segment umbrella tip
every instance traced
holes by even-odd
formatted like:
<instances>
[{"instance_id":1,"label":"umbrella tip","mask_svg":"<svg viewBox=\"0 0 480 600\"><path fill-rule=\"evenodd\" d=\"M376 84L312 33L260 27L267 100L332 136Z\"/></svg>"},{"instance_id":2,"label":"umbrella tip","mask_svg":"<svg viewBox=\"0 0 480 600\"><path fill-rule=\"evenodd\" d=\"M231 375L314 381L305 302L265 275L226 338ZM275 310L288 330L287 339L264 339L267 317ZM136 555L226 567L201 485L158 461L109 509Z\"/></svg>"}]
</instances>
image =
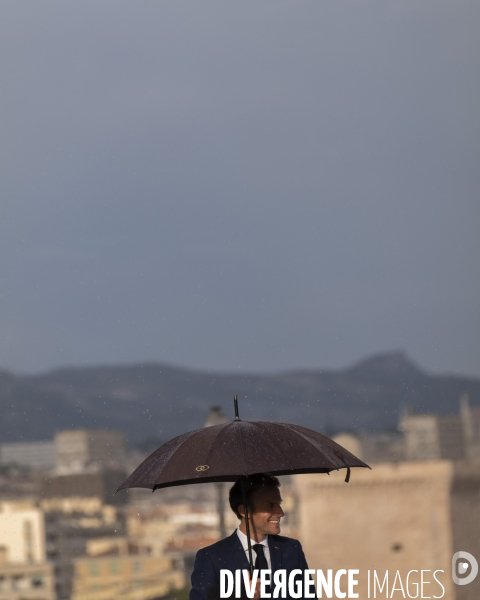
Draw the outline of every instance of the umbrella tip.
<instances>
[{"instance_id":1,"label":"umbrella tip","mask_svg":"<svg viewBox=\"0 0 480 600\"><path fill-rule=\"evenodd\" d=\"M234 398L234 402L235 416L235 420L239 420L238 403L237 395L235 393Z\"/></svg>"}]
</instances>

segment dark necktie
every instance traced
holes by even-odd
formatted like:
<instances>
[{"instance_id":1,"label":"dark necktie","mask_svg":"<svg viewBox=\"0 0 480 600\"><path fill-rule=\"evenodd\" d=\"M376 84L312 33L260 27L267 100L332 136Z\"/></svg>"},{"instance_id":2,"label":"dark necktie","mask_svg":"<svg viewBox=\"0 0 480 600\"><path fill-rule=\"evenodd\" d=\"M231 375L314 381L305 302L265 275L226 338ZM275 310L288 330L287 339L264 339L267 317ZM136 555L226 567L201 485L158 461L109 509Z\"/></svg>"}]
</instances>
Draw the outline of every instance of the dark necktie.
<instances>
[{"instance_id":1,"label":"dark necktie","mask_svg":"<svg viewBox=\"0 0 480 600\"><path fill-rule=\"evenodd\" d=\"M254 567L255 569L264 570L269 570L268 563L264 553L264 545L260 544L256 544L252 546L257 555ZM271 586L267 585L265 590L269 595L271 592Z\"/></svg>"},{"instance_id":2,"label":"dark necktie","mask_svg":"<svg viewBox=\"0 0 480 600\"><path fill-rule=\"evenodd\" d=\"M254 567L256 569L262 570L263 569L267 570L269 569L267 560L264 553L264 546L261 544L256 544L252 546L257 555Z\"/></svg>"}]
</instances>

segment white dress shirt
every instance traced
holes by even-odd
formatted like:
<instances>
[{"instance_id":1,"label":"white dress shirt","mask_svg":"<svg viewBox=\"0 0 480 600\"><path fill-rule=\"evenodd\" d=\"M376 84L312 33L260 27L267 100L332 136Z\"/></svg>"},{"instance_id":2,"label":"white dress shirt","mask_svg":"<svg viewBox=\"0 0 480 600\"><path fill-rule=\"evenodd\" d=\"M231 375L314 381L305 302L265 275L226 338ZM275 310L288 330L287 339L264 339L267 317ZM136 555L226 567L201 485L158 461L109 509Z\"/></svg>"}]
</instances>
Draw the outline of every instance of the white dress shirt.
<instances>
[{"instance_id":1,"label":"white dress shirt","mask_svg":"<svg viewBox=\"0 0 480 600\"><path fill-rule=\"evenodd\" d=\"M257 542L251 539L252 551L252 558L255 565L256 559L256 553L253 546L258 543L262 544L264 547L264 554L267 561L269 570L271 570L271 564L270 553L268 543L268 534L262 542ZM237 527L237 534L244 549L246 553L247 560L249 563L248 548L248 539L246 535Z\"/></svg>"}]
</instances>

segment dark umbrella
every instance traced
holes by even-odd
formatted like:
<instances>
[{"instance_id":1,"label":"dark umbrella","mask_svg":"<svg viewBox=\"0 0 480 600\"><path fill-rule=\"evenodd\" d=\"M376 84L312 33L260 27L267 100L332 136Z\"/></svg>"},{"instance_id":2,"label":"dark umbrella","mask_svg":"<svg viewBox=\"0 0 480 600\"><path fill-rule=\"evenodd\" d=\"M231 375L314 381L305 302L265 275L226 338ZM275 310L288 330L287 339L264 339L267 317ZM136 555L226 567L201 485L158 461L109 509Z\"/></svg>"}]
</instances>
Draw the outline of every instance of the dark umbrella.
<instances>
[{"instance_id":1,"label":"dark umbrella","mask_svg":"<svg viewBox=\"0 0 480 600\"><path fill-rule=\"evenodd\" d=\"M314 473L325 473L343 468L347 469L346 482L350 481L350 467L370 467L334 441L312 430L298 425L270 422L239 420L237 399L235 395L235 419L228 423L207 427L183 434L162 445L140 464L137 468L117 490L135 487L149 488L153 491L160 488L197 483L236 481L241 477L246 522L250 568L253 564L251 551L245 481L248 476L259 473L278 475Z\"/></svg>"}]
</instances>

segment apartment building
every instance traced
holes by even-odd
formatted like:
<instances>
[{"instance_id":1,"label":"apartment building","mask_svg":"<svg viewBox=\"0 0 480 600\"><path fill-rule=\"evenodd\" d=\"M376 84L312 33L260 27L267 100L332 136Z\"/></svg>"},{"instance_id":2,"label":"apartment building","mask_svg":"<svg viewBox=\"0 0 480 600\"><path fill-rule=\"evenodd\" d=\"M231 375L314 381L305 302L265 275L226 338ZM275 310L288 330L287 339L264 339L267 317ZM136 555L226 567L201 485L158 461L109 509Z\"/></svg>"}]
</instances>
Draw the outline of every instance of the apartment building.
<instances>
[{"instance_id":1,"label":"apartment building","mask_svg":"<svg viewBox=\"0 0 480 600\"><path fill-rule=\"evenodd\" d=\"M45 532L43 512L31 502L0 502L0 600L55 600L55 593L53 567L46 559Z\"/></svg>"}]
</instances>

